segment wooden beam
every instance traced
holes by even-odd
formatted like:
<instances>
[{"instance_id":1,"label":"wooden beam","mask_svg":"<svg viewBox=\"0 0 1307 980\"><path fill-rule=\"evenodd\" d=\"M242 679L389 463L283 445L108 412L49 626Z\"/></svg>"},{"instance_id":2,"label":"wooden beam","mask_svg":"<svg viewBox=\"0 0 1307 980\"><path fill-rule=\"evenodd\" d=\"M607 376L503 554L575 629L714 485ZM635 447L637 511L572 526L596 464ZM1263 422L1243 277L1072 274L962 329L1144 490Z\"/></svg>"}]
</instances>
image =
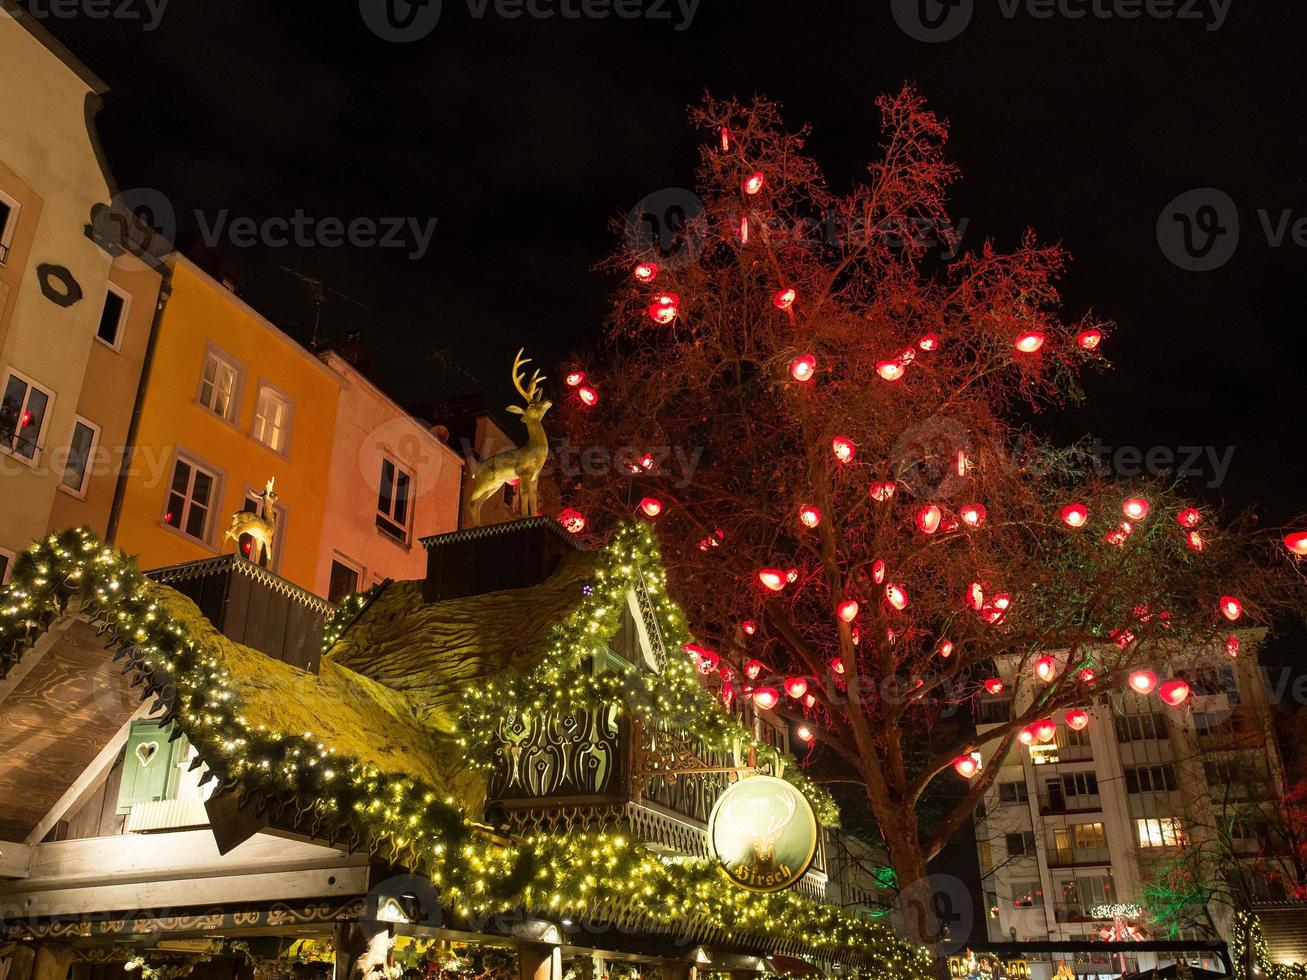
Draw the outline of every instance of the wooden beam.
<instances>
[{"instance_id":1,"label":"wooden beam","mask_svg":"<svg viewBox=\"0 0 1307 980\"><path fill-rule=\"evenodd\" d=\"M118 730L87 767L29 834L25 842L31 846L40 843L58 821L77 810L95 791L106 778L128 738L132 721L149 717L149 702L140 705L132 717Z\"/></svg>"},{"instance_id":2,"label":"wooden beam","mask_svg":"<svg viewBox=\"0 0 1307 980\"><path fill-rule=\"evenodd\" d=\"M62 638L64 633L78 620L74 617L66 616L56 621L49 630L42 634L32 648L25 653L13 668L0 682L0 704L4 701L21 683L31 671Z\"/></svg>"},{"instance_id":3,"label":"wooden beam","mask_svg":"<svg viewBox=\"0 0 1307 980\"><path fill-rule=\"evenodd\" d=\"M7 878L26 879L29 875L31 858L33 849L28 845L0 840L0 879Z\"/></svg>"}]
</instances>

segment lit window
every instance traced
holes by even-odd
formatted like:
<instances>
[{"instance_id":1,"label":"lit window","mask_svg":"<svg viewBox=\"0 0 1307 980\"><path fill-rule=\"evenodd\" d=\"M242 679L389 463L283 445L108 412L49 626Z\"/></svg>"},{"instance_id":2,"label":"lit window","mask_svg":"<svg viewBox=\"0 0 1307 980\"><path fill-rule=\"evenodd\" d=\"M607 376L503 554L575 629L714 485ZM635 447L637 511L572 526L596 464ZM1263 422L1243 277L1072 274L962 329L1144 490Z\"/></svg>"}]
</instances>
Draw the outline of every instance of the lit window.
<instances>
[{"instance_id":1,"label":"lit window","mask_svg":"<svg viewBox=\"0 0 1307 980\"><path fill-rule=\"evenodd\" d=\"M235 403L235 395L238 372L235 366L214 352L209 352L206 356L199 396L199 402L219 417L230 420L234 417Z\"/></svg>"},{"instance_id":2,"label":"lit window","mask_svg":"<svg viewBox=\"0 0 1307 980\"><path fill-rule=\"evenodd\" d=\"M382 459L376 523L378 528L403 542L407 542L411 513L410 499L411 475L389 458Z\"/></svg>"},{"instance_id":3,"label":"lit window","mask_svg":"<svg viewBox=\"0 0 1307 980\"><path fill-rule=\"evenodd\" d=\"M1042 908L1044 903L1042 889L1038 882L1013 882L1013 908Z\"/></svg>"},{"instance_id":4,"label":"lit window","mask_svg":"<svg viewBox=\"0 0 1307 980\"><path fill-rule=\"evenodd\" d=\"M164 522L190 536L202 541L207 540L209 517L216 485L216 477L186 460L179 458L175 464L167 500Z\"/></svg>"},{"instance_id":5,"label":"lit window","mask_svg":"<svg viewBox=\"0 0 1307 980\"><path fill-rule=\"evenodd\" d=\"M78 418L75 422L62 481L62 486L81 496L85 492L90 470L90 466L99 434L98 427L84 420Z\"/></svg>"},{"instance_id":6,"label":"lit window","mask_svg":"<svg viewBox=\"0 0 1307 980\"><path fill-rule=\"evenodd\" d=\"M1136 820L1137 835L1140 847L1173 847L1182 844L1184 839L1181 823L1177 818L1166 817L1162 818L1141 818Z\"/></svg>"},{"instance_id":7,"label":"lit window","mask_svg":"<svg viewBox=\"0 0 1307 980\"><path fill-rule=\"evenodd\" d=\"M107 290L99 324L96 337L114 349L119 349L129 306L129 299L126 293L111 284Z\"/></svg>"},{"instance_id":8,"label":"lit window","mask_svg":"<svg viewBox=\"0 0 1307 980\"><path fill-rule=\"evenodd\" d=\"M290 406L286 399L269 387L265 386L260 389L256 407L252 435L257 440L276 452L285 452L289 432Z\"/></svg>"},{"instance_id":9,"label":"lit window","mask_svg":"<svg viewBox=\"0 0 1307 980\"><path fill-rule=\"evenodd\" d=\"M0 404L0 448L28 460L34 460L40 449L40 445L53 396L17 374L11 373L6 381Z\"/></svg>"}]
</instances>

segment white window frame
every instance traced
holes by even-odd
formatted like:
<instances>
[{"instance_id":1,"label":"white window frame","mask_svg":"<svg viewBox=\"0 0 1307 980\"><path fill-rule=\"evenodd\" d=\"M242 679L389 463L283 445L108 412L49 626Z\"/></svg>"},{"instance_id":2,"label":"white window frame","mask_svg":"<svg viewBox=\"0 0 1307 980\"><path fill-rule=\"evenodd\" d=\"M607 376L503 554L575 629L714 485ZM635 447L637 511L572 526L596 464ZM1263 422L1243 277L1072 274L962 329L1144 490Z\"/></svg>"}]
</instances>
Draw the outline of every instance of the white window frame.
<instances>
[{"instance_id":1,"label":"white window frame","mask_svg":"<svg viewBox=\"0 0 1307 980\"><path fill-rule=\"evenodd\" d=\"M56 392L33 379L22 372L10 367L0 378L0 400L1 402L12 378L18 379L27 385L28 390L20 407L20 413L26 410L31 391L34 387L47 396L47 408L39 431L35 434L33 455L29 458L0 441L0 452L10 456L33 467L39 466L43 451L43 442L52 420L57 399Z\"/></svg>"},{"instance_id":2,"label":"white window frame","mask_svg":"<svg viewBox=\"0 0 1307 980\"><path fill-rule=\"evenodd\" d=\"M99 334L99 322L97 324L95 337L97 341L115 351L121 351L123 338L126 331L132 304L132 296L123 288L109 281L107 284L105 300L107 302L109 293L118 296L123 303L120 313L114 341L112 343L103 339ZM103 306L100 313L103 318Z\"/></svg>"},{"instance_id":3,"label":"white window frame","mask_svg":"<svg viewBox=\"0 0 1307 980\"><path fill-rule=\"evenodd\" d=\"M223 491L222 473L214 467L201 462L194 456L179 450L174 456L174 462L164 489L164 499L160 522L162 526L190 541L209 545L215 526L215 512L221 504ZM212 479L212 492L201 537L194 536L185 529L193 502L195 475L200 471ZM185 463L191 470L184 499L184 506L178 524L174 525L167 521L169 504L173 491L173 478L179 463Z\"/></svg>"},{"instance_id":4,"label":"white window frame","mask_svg":"<svg viewBox=\"0 0 1307 980\"><path fill-rule=\"evenodd\" d=\"M279 455L287 458L294 414L294 401L281 390L265 381L260 381L250 433L253 440ZM282 408L282 417L279 429L282 445L276 446L266 439L266 417L261 414L265 397L277 403Z\"/></svg>"},{"instance_id":5,"label":"white window frame","mask_svg":"<svg viewBox=\"0 0 1307 980\"><path fill-rule=\"evenodd\" d=\"M236 424L244 380L244 366L238 360L211 343L206 347L196 391L196 403L212 415L234 425ZM208 382L205 375L211 359L221 367L229 368L233 376L228 413L224 414L218 412L214 404L205 401L204 390ZM218 376L215 372L212 402L216 403L219 389L217 383Z\"/></svg>"},{"instance_id":6,"label":"white window frame","mask_svg":"<svg viewBox=\"0 0 1307 980\"><path fill-rule=\"evenodd\" d=\"M376 515L378 531L391 540L407 545L411 538L414 521L414 508L413 491L415 474L395 457L387 453L382 453L378 474L378 505ZM396 471L395 485L398 486L398 474L402 473L407 477L406 518L403 525L394 518L394 504L398 494L392 494L390 512L383 511L380 506L381 478L386 463L390 463ZM388 525L401 529L402 535L398 537L380 523L384 520Z\"/></svg>"},{"instance_id":7,"label":"white window frame","mask_svg":"<svg viewBox=\"0 0 1307 980\"><path fill-rule=\"evenodd\" d=\"M75 414L68 444L68 457L64 462L64 471L61 475L58 486L61 491L83 500L86 499L87 489L91 476L91 471L99 445L102 433L101 426L79 415ZM81 482L77 488L69 486L66 482L73 444L73 438L76 434L78 425L86 426L92 434Z\"/></svg>"},{"instance_id":8,"label":"white window frame","mask_svg":"<svg viewBox=\"0 0 1307 980\"><path fill-rule=\"evenodd\" d=\"M9 221L0 231L0 267L7 263L9 251L22 208L21 204L11 196L0 189L0 198L10 209Z\"/></svg>"}]
</instances>

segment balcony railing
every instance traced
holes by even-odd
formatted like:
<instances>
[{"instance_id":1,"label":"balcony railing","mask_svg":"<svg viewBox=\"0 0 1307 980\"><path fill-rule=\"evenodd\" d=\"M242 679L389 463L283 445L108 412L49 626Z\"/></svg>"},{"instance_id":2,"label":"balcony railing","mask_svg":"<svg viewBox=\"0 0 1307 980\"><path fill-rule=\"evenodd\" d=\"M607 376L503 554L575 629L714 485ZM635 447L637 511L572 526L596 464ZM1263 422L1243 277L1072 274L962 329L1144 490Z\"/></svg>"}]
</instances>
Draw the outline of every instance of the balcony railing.
<instances>
[{"instance_id":1,"label":"balcony railing","mask_svg":"<svg viewBox=\"0 0 1307 980\"><path fill-rule=\"evenodd\" d=\"M1072 867L1086 865L1102 865L1111 863L1110 853L1106 847L1100 848L1077 848L1059 847L1054 844L1047 849L1049 868L1062 867Z\"/></svg>"},{"instance_id":2,"label":"balcony railing","mask_svg":"<svg viewBox=\"0 0 1307 980\"><path fill-rule=\"evenodd\" d=\"M1101 811L1102 807L1100 794L1042 794L1038 796L1040 815L1071 814Z\"/></svg>"}]
</instances>

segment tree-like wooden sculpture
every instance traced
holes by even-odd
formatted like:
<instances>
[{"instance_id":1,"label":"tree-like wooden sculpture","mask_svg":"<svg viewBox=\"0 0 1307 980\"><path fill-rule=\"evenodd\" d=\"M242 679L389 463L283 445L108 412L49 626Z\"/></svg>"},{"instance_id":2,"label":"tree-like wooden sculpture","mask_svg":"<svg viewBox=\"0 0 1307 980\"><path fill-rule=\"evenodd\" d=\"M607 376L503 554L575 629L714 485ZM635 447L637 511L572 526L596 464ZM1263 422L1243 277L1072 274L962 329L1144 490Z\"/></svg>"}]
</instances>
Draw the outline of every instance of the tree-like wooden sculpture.
<instances>
[{"instance_id":1,"label":"tree-like wooden sculpture","mask_svg":"<svg viewBox=\"0 0 1307 980\"><path fill-rule=\"evenodd\" d=\"M476 471L473 490L469 502L469 525L479 526L481 509L485 501L511 481L517 480L519 488L519 515L524 518L536 516L538 479L548 455L548 442L542 420L553 404L549 399L542 399L541 385L545 377L537 370L524 387L524 368L531 362L520 349L513 365L513 385L526 401L525 407L509 406L508 411L521 415L528 433L527 443L519 448L502 452L483 461Z\"/></svg>"},{"instance_id":2,"label":"tree-like wooden sculpture","mask_svg":"<svg viewBox=\"0 0 1307 980\"><path fill-rule=\"evenodd\" d=\"M260 548L264 557L271 559L276 531L276 512L274 506L278 498L274 490L275 477L266 483L265 492L260 496L262 500L261 514L250 511L242 511L232 515L232 523L225 533L223 538L233 540L239 549L241 537L247 536L252 539L249 560L259 563L260 558Z\"/></svg>"}]
</instances>

